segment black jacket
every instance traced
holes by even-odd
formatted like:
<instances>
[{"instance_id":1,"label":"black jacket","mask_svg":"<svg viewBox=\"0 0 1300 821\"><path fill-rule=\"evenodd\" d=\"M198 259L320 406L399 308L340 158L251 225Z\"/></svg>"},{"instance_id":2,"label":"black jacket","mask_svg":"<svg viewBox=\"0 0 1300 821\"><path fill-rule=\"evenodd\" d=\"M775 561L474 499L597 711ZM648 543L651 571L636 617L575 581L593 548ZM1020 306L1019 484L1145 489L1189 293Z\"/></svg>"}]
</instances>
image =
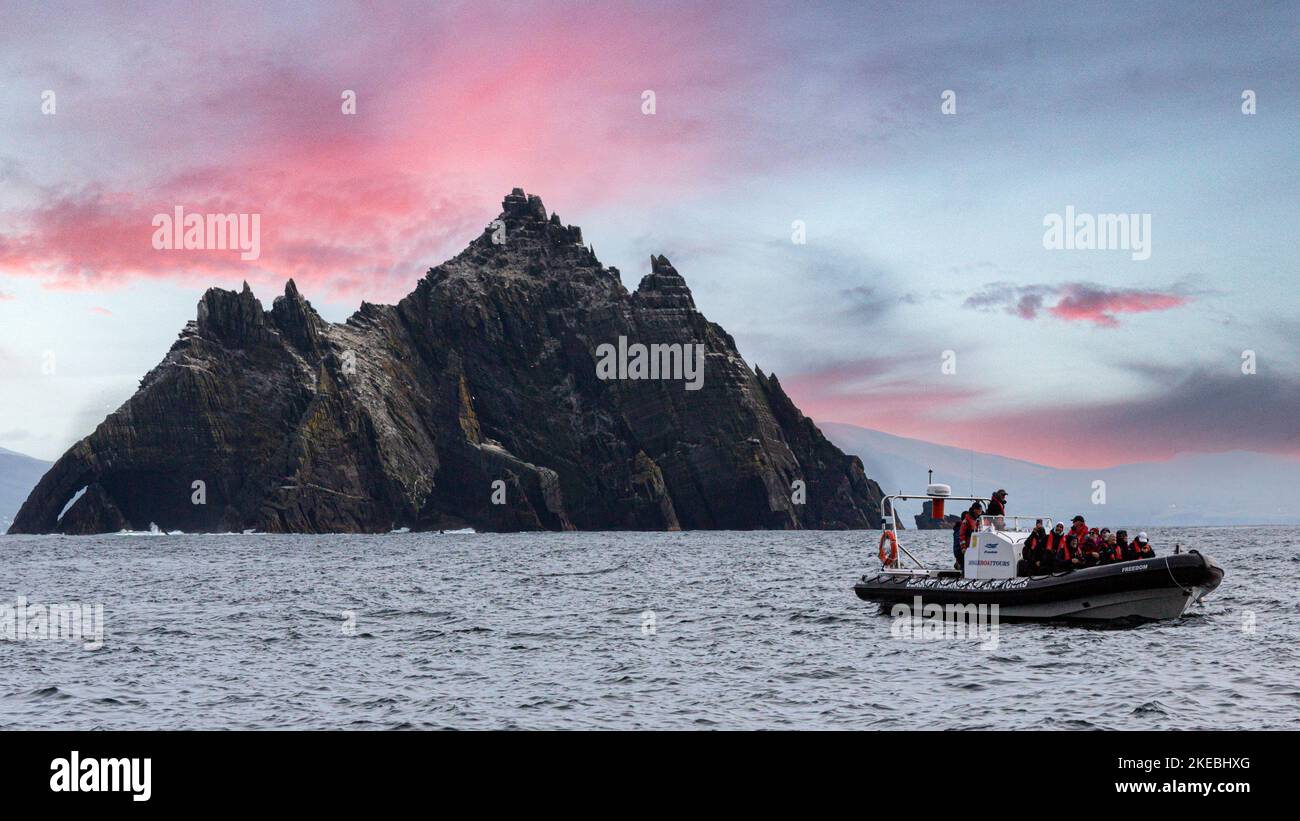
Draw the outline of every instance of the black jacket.
<instances>
[{"instance_id":1,"label":"black jacket","mask_svg":"<svg viewBox=\"0 0 1300 821\"><path fill-rule=\"evenodd\" d=\"M1042 562L1046 556L1046 549L1047 535L1045 531L1040 529L1035 529L1027 538L1022 547L1022 558L1031 562Z\"/></svg>"}]
</instances>

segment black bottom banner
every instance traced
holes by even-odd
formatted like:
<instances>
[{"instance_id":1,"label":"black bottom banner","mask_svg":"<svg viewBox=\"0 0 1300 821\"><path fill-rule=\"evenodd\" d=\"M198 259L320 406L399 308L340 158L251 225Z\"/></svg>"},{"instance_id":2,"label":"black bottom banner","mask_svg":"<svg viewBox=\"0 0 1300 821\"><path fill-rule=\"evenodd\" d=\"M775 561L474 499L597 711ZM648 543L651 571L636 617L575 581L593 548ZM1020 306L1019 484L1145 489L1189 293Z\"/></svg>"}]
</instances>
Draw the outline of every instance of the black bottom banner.
<instances>
[{"instance_id":1,"label":"black bottom banner","mask_svg":"<svg viewBox=\"0 0 1300 821\"><path fill-rule=\"evenodd\" d=\"M931 811L942 811L944 801L968 810L987 802L1056 801L1067 807L1145 805L1183 809L1190 805L1222 812L1261 797L1277 802L1290 792L1282 774L1294 733L1069 733L1065 732L679 733L61 732L8 732L0 746L0 770L8 796L54 808L89 809L112 806L119 810L380 806L475 795L536 802L532 809L608 806L611 791L642 806L763 805L782 797L857 813L878 799L921 801Z\"/></svg>"}]
</instances>

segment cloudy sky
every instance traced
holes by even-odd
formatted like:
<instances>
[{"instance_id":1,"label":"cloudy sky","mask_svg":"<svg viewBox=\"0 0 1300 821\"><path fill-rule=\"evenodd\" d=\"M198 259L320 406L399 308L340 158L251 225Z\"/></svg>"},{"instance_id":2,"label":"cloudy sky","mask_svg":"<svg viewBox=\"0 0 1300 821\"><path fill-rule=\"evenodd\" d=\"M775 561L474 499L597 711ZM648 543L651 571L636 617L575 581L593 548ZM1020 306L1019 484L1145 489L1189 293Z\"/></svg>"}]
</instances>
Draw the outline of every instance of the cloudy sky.
<instances>
[{"instance_id":1,"label":"cloudy sky","mask_svg":"<svg viewBox=\"0 0 1300 821\"><path fill-rule=\"evenodd\" d=\"M1262 3L1249 12L1213 3L1089 4L425 3L406 4L219 3L200 11L163 4L5 4L0 57L0 446L53 459L124 400L175 339L205 287L250 284L267 305L290 275L326 317L339 322L365 301L400 299L428 267L454 254L494 218L512 186L540 195L635 287L653 253L666 253L693 288L699 308L734 334L749 363L774 372L810 416L1062 466L1081 467L1166 458L1178 452L1255 451L1300 456L1300 240L1296 3ZM261 214L261 254L154 250L152 218L180 204L189 211ZM1045 249L1044 219L1074 213L1150 215L1150 258L1124 249ZM356 114L342 113L345 90L356 92ZM1243 352L1252 350L1256 373L1243 373Z\"/></svg>"}]
</instances>

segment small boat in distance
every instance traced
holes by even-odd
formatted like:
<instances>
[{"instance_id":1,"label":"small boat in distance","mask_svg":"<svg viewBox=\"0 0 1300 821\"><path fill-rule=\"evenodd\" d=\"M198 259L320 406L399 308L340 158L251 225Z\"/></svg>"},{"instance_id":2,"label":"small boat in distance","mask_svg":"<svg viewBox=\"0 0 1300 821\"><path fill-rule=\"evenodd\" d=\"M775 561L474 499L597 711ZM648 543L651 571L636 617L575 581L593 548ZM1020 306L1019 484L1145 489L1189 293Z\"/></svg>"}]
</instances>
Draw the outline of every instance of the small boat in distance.
<instances>
[{"instance_id":1,"label":"small boat in distance","mask_svg":"<svg viewBox=\"0 0 1300 821\"><path fill-rule=\"evenodd\" d=\"M894 526L881 536L881 570L863 575L853 588L859 598L888 608L895 604L952 606L996 605L1000 620L1051 619L1106 621L1120 619L1153 620L1177 618L1219 586L1225 573L1210 557L1193 550L1033 576L1017 575L1022 546L1039 519L1050 533L1055 523L1048 516L983 516L967 550L964 570L928 568L898 541L897 503L912 500L930 500L935 517L943 517L943 501L989 502L979 497L955 497L947 484L930 484L925 495L892 494L882 504ZM904 568L899 552L912 563Z\"/></svg>"}]
</instances>

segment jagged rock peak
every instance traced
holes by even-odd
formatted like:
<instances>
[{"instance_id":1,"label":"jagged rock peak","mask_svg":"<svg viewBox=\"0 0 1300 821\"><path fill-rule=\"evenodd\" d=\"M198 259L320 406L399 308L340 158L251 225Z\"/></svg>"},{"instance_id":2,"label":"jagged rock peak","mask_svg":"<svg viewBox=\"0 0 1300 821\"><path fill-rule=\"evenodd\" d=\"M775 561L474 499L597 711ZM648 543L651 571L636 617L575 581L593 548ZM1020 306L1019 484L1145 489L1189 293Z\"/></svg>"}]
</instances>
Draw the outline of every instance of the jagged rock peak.
<instances>
[{"instance_id":1,"label":"jagged rock peak","mask_svg":"<svg viewBox=\"0 0 1300 821\"><path fill-rule=\"evenodd\" d=\"M642 278L635 295L642 302L650 307L661 308L679 308L693 311L696 309L691 292L684 279L676 270L665 255L651 255L651 272Z\"/></svg>"},{"instance_id":2,"label":"jagged rock peak","mask_svg":"<svg viewBox=\"0 0 1300 821\"><path fill-rule=\"evenodd\" d=\"M207 290L197 306L197 326L200 332L212 335L230 344L238 346L244 341L260 336L265 328L265 316L261 303L257 300L246 280L240 292L211 288Z\"/></svg>"},{"instance_id":3,"label":"jagged rock peak","mask_svg":"<svg viewBox=\"0 0 1300 821\"><path fill-rule=\"evenodd\" d=\"M652 273L681 277L667 258L661 254L659 255L651 255L651 267Z\"/></svg>"},{"instance_id":4,"label":"jagged rock peak","mask_svg":"<svg viewBox=\"0 0 1300 821\"><path fill-rule=\"evenodd\" d=\"M480 244L489 243L510 250L512 237L519 235L542 241L548 245L564 245L583 246L584 242L581 227L563 224L558 214L552 212L549 216L540 196L526 194L522 188L515 188L502 200L502 212L499 218L506 226L503 238L498 230L501 226L489 225L480 239Z\"/></svg>"},{"instance_id":5,"label":"jagged rock peak","mask_svg":"<svg viewBox=\"0 0 1300 821\"><path fill-rule=\"evenodd\" d=\"M784 390L776 374L772 373L764 374L761 369L755 368L756 377L762 386L772 394L780 399L783 403L788 403L799 418L803 418L803 414L793 404Z\"/></svg>"},{"instance_id":6,"label":"jagged rock peak","mask_svg":"<svg viewBox=\"0 0 1300 821\"><path fill-rule=\"evenodd\" d=\"M523 189L516 187L503 200L502 206L504 216L521 219L530 219L545 222L548 214L540 197L536 195L526 195Z\"/></svg>"},{"instance_id":7,"label":"jagged rock peak","mask_svg":"<svg viewBox=\"0 0 1300 821\"><path fill-rule=\"evenodd\" d=\"M297 287L295 280L291 278L286 281L283 295L276 297L273 303L288 302L299 304L305 306L314 313L310 303L301 293Z\"/></svg>"},{"instance_id":8,"label":"jagged rock peak","mask_svg":"<svg viewBox=\"0 0 1300 821\"><path fill-rule=\"evenodd\" d=\"M319 351L321 319L307 300L301 296L292 277L286 284L284 295L276 298L272 305L272 318L276 327L293 341L301 351Z\"/></svg>"}]
</instances>

